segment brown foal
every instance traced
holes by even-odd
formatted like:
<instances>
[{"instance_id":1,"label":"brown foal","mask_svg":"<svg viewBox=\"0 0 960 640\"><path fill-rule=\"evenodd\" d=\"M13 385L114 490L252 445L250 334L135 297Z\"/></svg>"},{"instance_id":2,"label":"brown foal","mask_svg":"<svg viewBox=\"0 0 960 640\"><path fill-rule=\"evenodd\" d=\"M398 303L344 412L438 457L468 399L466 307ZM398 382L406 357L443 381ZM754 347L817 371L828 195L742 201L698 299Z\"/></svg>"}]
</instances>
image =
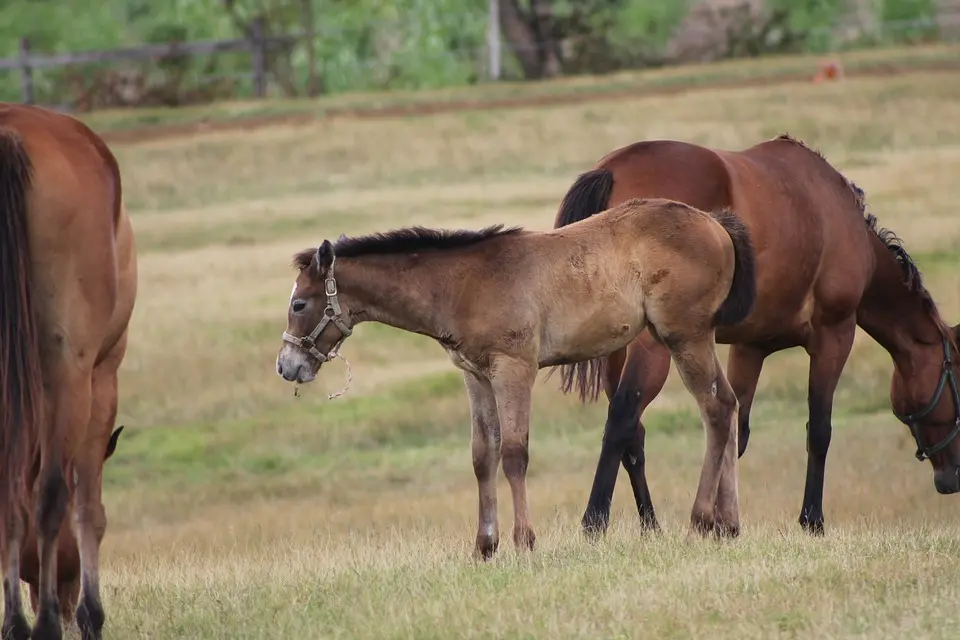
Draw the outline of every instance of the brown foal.
<instances>
[{"instance_id":1,"label":"brown foal","mask_svg":"<svg viewBox=\"0 0 960 640\"><path fill-rule=\"evenodd\" d=\"M323 243L296 256L297 277L288 310L288 324L277 360L277 372L289 382L309 383L359 322L374 321L436 338L463 374L471 410L473 464L480 494L476 554L489 559L499 546L496 475L501 458L514 500L514 542L518 548L533 548L535 540L525 489L532 388L539 368L590 359L624 347L648 326L676 363L686 386L698 404L708 441L691 519L697 531L736 536L739 530L736 423L737 401L715 354L714 327L739 321L749 312L754 296L753 252L749 237L734 214L724 211L711 216L677 201L630 200L598 217L546 233L493 227L480 231L444 231L416 228Z\"/></svg>"},{"instance_id":2,"label":"brown foal","mask_svg":"<svg viewBox=\"0 0 960 640\"><path fill-rule=\"evenodd\" d=\"M101 497L102 469L117 411L117 373L126 349L127 329L138 289L135 247L131 225L122 203L121 179L117 161L102 139L76 119L44 109L16 104L0 104L0 511L3 515L4 610L2 637L21 640L32 636L20 595L21 560L28 528L36 537L38 606L33 639L60 639L62 634L58 576L58 550L71 498L75 514L82 590L75 616L83 638L101 638L104 615L99 592L99 549L107 524Z\"/></svg>"},{"instance_id":3,"label":"brown foal","mask_svg":"<svg viewBox=\"0 0 960 640\"><path fill-rule=\"evenodd\" d=\"M944 323L914 264L893 232L877 228L875 217L866 214L863 191L840 174L819 154L786 134L740 151L725 151L669 140L639 142L613 151L577 179L562 201L554 224L559 229L635 197L668 197L707 211L733 208L749 231L756 253L757 295L753 311L740 322L717 328L716 341L730 345L727 374L739 401L739 454L745 451L750 433L750 412L764 358L779 350L801 346L810 356L808 405L806 485L798 522L808 531L822 535L824 523L822 502L826 456L831 438L831 417L834 393L859 325L891 354L894 366L890 400L896 416L909 425L918 446L917 458L933 462L936 489L943 494L960 491L960 399L957 389L957 330ZM563 366L563 390L579 389L581 399L595 399L602 386L610 402L593 486L581 524L589 534L606 529L619 464L628 472L641 521L654 530L658 526L645 475L643 411L661 391L669 372L670 354L649 331L629 345L588 362Z\"/></svg>"}]
</instances>

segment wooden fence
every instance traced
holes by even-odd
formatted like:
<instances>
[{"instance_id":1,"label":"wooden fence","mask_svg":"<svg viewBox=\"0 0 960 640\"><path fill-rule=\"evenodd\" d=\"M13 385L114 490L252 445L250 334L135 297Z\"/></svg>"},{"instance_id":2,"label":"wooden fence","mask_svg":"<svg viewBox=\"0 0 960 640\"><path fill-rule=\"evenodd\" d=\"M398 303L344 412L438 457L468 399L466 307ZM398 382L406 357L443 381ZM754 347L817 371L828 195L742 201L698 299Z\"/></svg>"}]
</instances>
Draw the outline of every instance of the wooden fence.
<instances>
[{"instance_id":1,"label":"wooden fence","mask_svg":"<svg viewBox=\"0 0 960 640\"><path fill-rule=\"evenodd\" d=\"M28 104L35 103L33 70L38 68L132 60L153 60L176 56L214 54L226 52L246 52L252 55L251 76L255 95L262 98L267 92L267 52L270 47L297 41L301 35L266 36L262 19L252 21L251 36L247 38L166 43L100 51L89 51L47 55L38 55L31 53L29 40L21 37L19 57L0 59L0 70L19 70L21 77L21 101Z\"/></svg>"}]
</instances>

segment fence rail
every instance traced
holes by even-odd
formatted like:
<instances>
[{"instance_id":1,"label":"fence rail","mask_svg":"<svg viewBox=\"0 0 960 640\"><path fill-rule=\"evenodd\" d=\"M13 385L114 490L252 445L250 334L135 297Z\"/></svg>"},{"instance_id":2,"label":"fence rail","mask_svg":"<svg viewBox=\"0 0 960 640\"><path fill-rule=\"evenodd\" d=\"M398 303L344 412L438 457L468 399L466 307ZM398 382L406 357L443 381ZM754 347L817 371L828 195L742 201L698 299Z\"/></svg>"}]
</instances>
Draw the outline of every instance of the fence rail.
<instances>
[{"instance_id":1,"label":"fence rail","mask_svg":"<svg viewBox=\"0 0 960 640\"><path fill-rule=\"evenodd\" d=\"M153 60L183 56L205 55L232 52L246 52L252 55L251 75L255 94L259 97L266 95L267 79L266 55L269 49L275 46L294 43L303 37L299 34L289 34L277 36L266 36L262 20L258 19L252 22L251 37L245 38L152 44L107 50L99 50L39 55L31 53L29 39L20 38L19 57L0 59L0 71L20 70L21 76L21 101L28 104L34 104L33 69L132 60Z\"/></svg>"},{"instance_id":2,"label":"fence rail","mask_svg":"<svg viewBox=\"0 0 960 640\"><path fill-rule=\"evenodd\" d=\"M279 35L267 35L262 17L252 20L249 37L218 40L206 40L142 45L115 49L46 54L32 53L28 38L20 38L19 56L0 59L0 71L19 71L21 79L21 101L30 104L35 102L33 70L78 65L118 62L133 60L160 60L188 56L214 55L224 53L250 53L251 60L249 76L255 97L264 97L267 91L268 77L267 55L274 47L291 46L299 42L323 36L322 30L305 30ZM911 20L897 20L866 25L809 29L807 35L825 35L831 38L833 48L847 40L870 35L878 35L915 29L937 29L946 41L956 40L960 32L960 1L955 5L946 5L937 17ZM516 48L501 41L499 29L491 27L487 34L487 42L483 50L471 52L478 61L485 57L489 58L487 67L483 71L492 80L501 79L501 55L506 49L517 53ZM496 19L496 11L492 9L491 16ZM498 4L491 0L491 8Z\"/></svg>"}]
</instances>

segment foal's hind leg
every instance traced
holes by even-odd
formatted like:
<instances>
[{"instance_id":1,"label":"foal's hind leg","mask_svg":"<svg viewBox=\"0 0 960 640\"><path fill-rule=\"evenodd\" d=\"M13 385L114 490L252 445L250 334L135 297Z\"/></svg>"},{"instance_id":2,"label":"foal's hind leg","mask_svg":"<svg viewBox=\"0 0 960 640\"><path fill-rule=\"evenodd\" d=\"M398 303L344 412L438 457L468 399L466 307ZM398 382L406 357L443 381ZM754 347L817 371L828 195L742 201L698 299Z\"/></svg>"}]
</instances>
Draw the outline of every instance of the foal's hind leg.
<instances>
[{"instance_id":1,"label":"foal's hind leg","mask_svg":"<svg viewBox=\"0 0 960 640\"><path fill-rule=\"evenodd\" d=\"M841 373L851 351L856 331L855 320L851 320L831 327L820 327L810 341L807 349L810 356L808 392L809 421L807 425L807 442L808 460L804 495L799 522L804 529L813 535L822 535L824 530L823 497L825 465L832 434L831 418L834 395Z\"/></svg>"},{"instance_id":2,"label":"foal's hind leg","mask_svg":"<svg viewBox=\"0 0 960 640\"><path fill-rule=\"evenodd\" d=\"M500 461L500 426L496 402L490 382L469 372L464 372L463 376L465 381L470 405L472 428L472 453L474 469L478 487L478 526L476 539L475 554L485 560L491 558L497 550L499 542L496 477Z\"/></svg>"},{"instance_id":3,"label":"foal's hind leg","mask_svg":"<svg viewBox=\"0 0 960 640\"><path fill-rule=\"evenodd\" d=\"M714 531L719 535L737 535L739 531L737 420L738 402L717 358L713 333L695 339L682 341L676 336L664 337L686 387L697 400L705 430L707 442L699 484L690 521L694 529L702 533Z\"/></svg>"},{"instance_id":4,"label":"foal's hind leg","mask_svg":"<svg viewBox=\"0 0 960 640\"><path fill-rule=\"evenodd\" d=\"M609 514L620 462L628 473L641 523L645 528L656 530L658 525L645 475L644 428L640 418L642 412L661 390L669 373L670 353L647 332L643 332L639 338L628 346L619 377L608 382L610 399L600 455L588 504L582 519L582 528L589 536L605 532L609 522ZM620 363L608 358L607 369L612 368Z\"/></svg>"}]
</instances>

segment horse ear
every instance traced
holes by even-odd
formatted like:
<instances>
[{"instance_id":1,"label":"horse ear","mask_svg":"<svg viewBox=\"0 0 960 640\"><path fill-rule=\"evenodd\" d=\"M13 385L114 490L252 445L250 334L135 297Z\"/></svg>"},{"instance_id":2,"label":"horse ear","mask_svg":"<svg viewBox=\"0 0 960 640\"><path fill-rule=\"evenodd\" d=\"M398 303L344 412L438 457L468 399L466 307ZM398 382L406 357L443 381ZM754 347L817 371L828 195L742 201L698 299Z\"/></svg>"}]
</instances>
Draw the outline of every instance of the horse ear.
<instances>
[{"instance_id":1,"label":"horse ear","mask_svg":"<svg viewBox=\"0 0 960 640\"><path fill-rule=\"evenodd\" d=\"M347 236L343 233L341 233L338 239L338 242L343 242L341 241L347 240Z\"/></svg>"},{"instance_id":2,"label":"horse ear","mask_svg":"<svg viewBox=\"0 0 960 640\"><path fill-rule=\"evenodd\" d=\"M325 239L322 244L318 247L316 255L316 267L321 273L326 271L332 263L334 254L332 245L329 241Z\"/></svg>"},{"instance_id":3,"label":"horse ear","mask_svg":"<svg viewBox=\"0 0 960 640\"><path fill-rule=\"evenodd\" d=\"M115 451L119 436L125 426L121 425L112 434L108 442L105 455L103 460L105 461L111 457Z\"/></svg>"}]
</instances>

